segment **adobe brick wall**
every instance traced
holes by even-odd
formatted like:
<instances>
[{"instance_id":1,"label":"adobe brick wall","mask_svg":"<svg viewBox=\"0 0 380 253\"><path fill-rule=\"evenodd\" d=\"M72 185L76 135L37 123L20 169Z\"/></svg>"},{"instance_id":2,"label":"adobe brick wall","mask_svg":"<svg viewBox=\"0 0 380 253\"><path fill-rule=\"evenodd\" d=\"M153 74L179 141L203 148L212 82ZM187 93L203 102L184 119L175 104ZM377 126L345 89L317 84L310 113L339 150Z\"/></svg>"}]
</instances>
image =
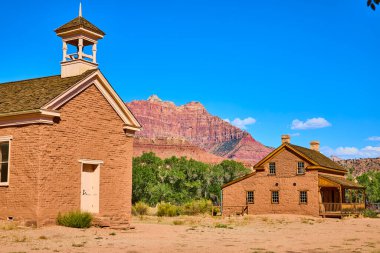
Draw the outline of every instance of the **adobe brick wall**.
<instances>
[{"instance_id":1,"label":"adobe brick wall","mask_svg":"<svg viewBox=\"0 0 380 253\"><path fill-rule=\"evenodd\" d=\"M46 125L42 126L41 148L46 154L41 158L40 179L38 184L39 194L38 220L40 224L51 222L57 216L58 212L63 212L80 209L81 188L81 165L77 160L82 159L104 160L100 167L100 216L110 216L114 218L130 220L131 214L133 138L126 136L123 130L123 122L96 87L93 85L71 100L60 109L61 121L51 126Z\"/></svg>"},{"instance_id":2,"label":"adobe brick wall","mask_svg":"<svg viewBox=\"0 0 380 253\"><path fill-rule=\"evenodd\" d=\"M17 220L36 220L37 200L37 172L39 165L40 152L39 137L40 128L37 124L30 126L25 126L0 128L0 136L13 136L10 148L9 182L10 182L9 186L0 186L0 219L7 219L7 217L13 217Z\"/></svg>"},{"instance_id":3,"label":"adobe brick wall","mask_svg":"<svg viewBox=\"0 0 380 253\"><path fill-rule=\"evenodd\" d=\"M318 171L308 171L303 175L297 175L297 162L302 161L302 159L287 150L283 150L264 164L265 171L259 171L254 175L246 179L231 185L223 189L223 215L229 215L241 212L242 208L237 206L246 206L246 191L254 191L255 203L248 206L248 214L282 213L286 213L319 216L319 208L318 175ZM299 191L308 191L308 204L299 204ZM271 190L279 191L279 204L271 204ZM276 162L276 176L269 176L269 162ZM305 160L305 168L309 165ZM278 182L278 186L274 185Z\"/></svg>"},{"instance_id":4,"label":"adobe brick wall","mask_svg":"<svg viewBox=\"0 0 380 253\"><path fill-rule=\"evenodd\" d=\"M119 220L129 221L131 216L132 174L133 137L127 137L123 130L123 122L94 85L92 85L60 108L61 120L58 124L50 125L32 125L17 127L0 128L0 136L12 135L10 159L10 187L0 187L0 220L12 216L19 220L27 220L36 221L40 225L54 222L58 212L64 212L80 209L81 187L81 165L78 159L86 159L101 160L105 162L100 167L100 216L109 216Z\"/></svg>"}]
</instances>

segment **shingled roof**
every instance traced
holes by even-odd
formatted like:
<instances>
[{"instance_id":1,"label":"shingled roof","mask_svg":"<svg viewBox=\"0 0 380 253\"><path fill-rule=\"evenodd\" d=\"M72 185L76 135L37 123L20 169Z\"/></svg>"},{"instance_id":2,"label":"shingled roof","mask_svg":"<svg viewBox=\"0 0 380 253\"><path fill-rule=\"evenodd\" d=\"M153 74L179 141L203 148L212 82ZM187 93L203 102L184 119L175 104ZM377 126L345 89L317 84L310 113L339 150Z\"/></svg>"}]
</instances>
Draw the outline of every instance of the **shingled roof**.
<instances>
[{"instance_id":1,"label":"shingled roof","mask_svg":"<svg viewBox=\"0 0 380 253\"><path fill-rule=\"evenodd\" d=\"M353 182L341 177L338 177L330 175L320 174L319 176L320 178L324 178L335 183L344 186L342 187L351 188L366 188L362 186L354 182Z\"/></svg>"},{"instance_id":2,"label":"shingled roof","mask_svg":"<svg viewBox=\"0 0 380 253\"><path fill-rule=\"evenodd\" d=\"M321 153L317 151L306 148L299 146L291 144L287 144L302 154L318 164L318 165L323 167L330 168L342 171L346 171L346 169L341 166L327 157Z\"/></svg>"},{"instance_id":3,"label":"shingled roof","mask_svg":"<svg viewBox=\"0 0 380 253\"><path fill-rule=\"evenodd\" d=\"M0 84L0 114L33 110L39 109L77 83L96 71L96 69L87 71L81 75L71 77L63 78L59 75L46 77Z\"/></svg>"},{"instance_id":4,"label":"shingled roof","mask_svg":"<svg viewBox=\"0 0 380 253\"><path fill-rule=\"evenodd\" d=\"M84 28L91 31L99 34L104 36L105 34L104 32L87 20L81 16L80 16L76 18L58 28L54 31L57 33L65 32L71 30L80 28Z\"/></svg>"}]
</instances>

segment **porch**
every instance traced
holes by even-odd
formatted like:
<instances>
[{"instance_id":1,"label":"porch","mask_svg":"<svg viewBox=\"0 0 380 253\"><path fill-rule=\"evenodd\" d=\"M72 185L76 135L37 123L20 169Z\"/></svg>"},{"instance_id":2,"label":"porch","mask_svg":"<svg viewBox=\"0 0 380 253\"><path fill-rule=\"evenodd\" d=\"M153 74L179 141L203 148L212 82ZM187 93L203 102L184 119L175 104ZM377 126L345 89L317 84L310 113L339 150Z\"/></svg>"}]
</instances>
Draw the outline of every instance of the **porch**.
<instances>
[{"instance_id":1,"label":"porch","mask_svg":"<svg viewBox=\"0 0 380 253\"><path fill-rule=\"evenodd\" d=\"M365 209L365 188L356 183L349 181L342 177L327 175L319 175L319 212L321 216L326 217L341 217L347 215L358 214Z\"/></svg>"}]
</instances>

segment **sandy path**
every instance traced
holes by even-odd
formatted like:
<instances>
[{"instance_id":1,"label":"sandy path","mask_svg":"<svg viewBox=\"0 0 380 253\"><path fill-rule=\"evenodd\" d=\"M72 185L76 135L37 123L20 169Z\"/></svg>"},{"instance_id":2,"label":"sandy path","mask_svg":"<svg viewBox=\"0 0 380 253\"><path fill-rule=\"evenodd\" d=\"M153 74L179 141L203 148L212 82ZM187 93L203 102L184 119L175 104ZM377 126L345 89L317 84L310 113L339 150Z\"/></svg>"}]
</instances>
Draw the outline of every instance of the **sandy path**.
<instances>
[{"instance_id":1,"label":"sandy path","mask_svg":"<svg viewBox=\"0 0 380 253\"><path fill-rule=\"evenodd\" d=\"M125 231L106 229L92 228L84 230L54 226L36 229L26 228L7 230L7 224L0 225L0 252L127 252L131 253L156 252L260 252L380 252L380 219L351 218L342 220L334 219L326 219L287 215L266 215L264 216L250 216L227 219L204 217L159 218L155 217L135 218L134 223L136 229ZM173 225L173 222L185 223L181 225Z\"/></svg>"}]
</instances>

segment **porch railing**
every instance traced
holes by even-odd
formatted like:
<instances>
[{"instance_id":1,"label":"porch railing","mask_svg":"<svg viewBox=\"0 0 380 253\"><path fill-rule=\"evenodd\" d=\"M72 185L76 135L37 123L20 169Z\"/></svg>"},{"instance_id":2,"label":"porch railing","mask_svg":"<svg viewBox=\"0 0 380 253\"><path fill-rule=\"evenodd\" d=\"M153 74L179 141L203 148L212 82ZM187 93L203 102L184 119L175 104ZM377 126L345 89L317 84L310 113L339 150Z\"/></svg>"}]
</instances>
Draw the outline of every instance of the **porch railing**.
<instances>
[{"instance_id":1,"label":"porch railing","mask_svg":"<svg viewBox=\"0 0 380 253\"><path fill-rule=\"evenodd\" d=\"M380 203L369 203L368 205L368 209L369 208L377 212L378 213L380 213Z\"/></svg>"},{"instance_id":2,"label":"porch railing","mask_svg":"<svg viewBox=\"0 0 380 253\"><path fill-rule=\"evenodd\" d=\"M223 213L233 214L240 215L248 214L248 205L243 205L245 206L223 206Z\"/></svg>"},{"instance_id":3,"label":"porch railing","mask_svg":"<svg viewBox=\"0 0 380 253\"><path fill-rule=\"evenodd\" d=\"M363 203L320 203L320 213L358 213L364 209L365 209L365 204Z\"/></svg>"}]
</instances>

